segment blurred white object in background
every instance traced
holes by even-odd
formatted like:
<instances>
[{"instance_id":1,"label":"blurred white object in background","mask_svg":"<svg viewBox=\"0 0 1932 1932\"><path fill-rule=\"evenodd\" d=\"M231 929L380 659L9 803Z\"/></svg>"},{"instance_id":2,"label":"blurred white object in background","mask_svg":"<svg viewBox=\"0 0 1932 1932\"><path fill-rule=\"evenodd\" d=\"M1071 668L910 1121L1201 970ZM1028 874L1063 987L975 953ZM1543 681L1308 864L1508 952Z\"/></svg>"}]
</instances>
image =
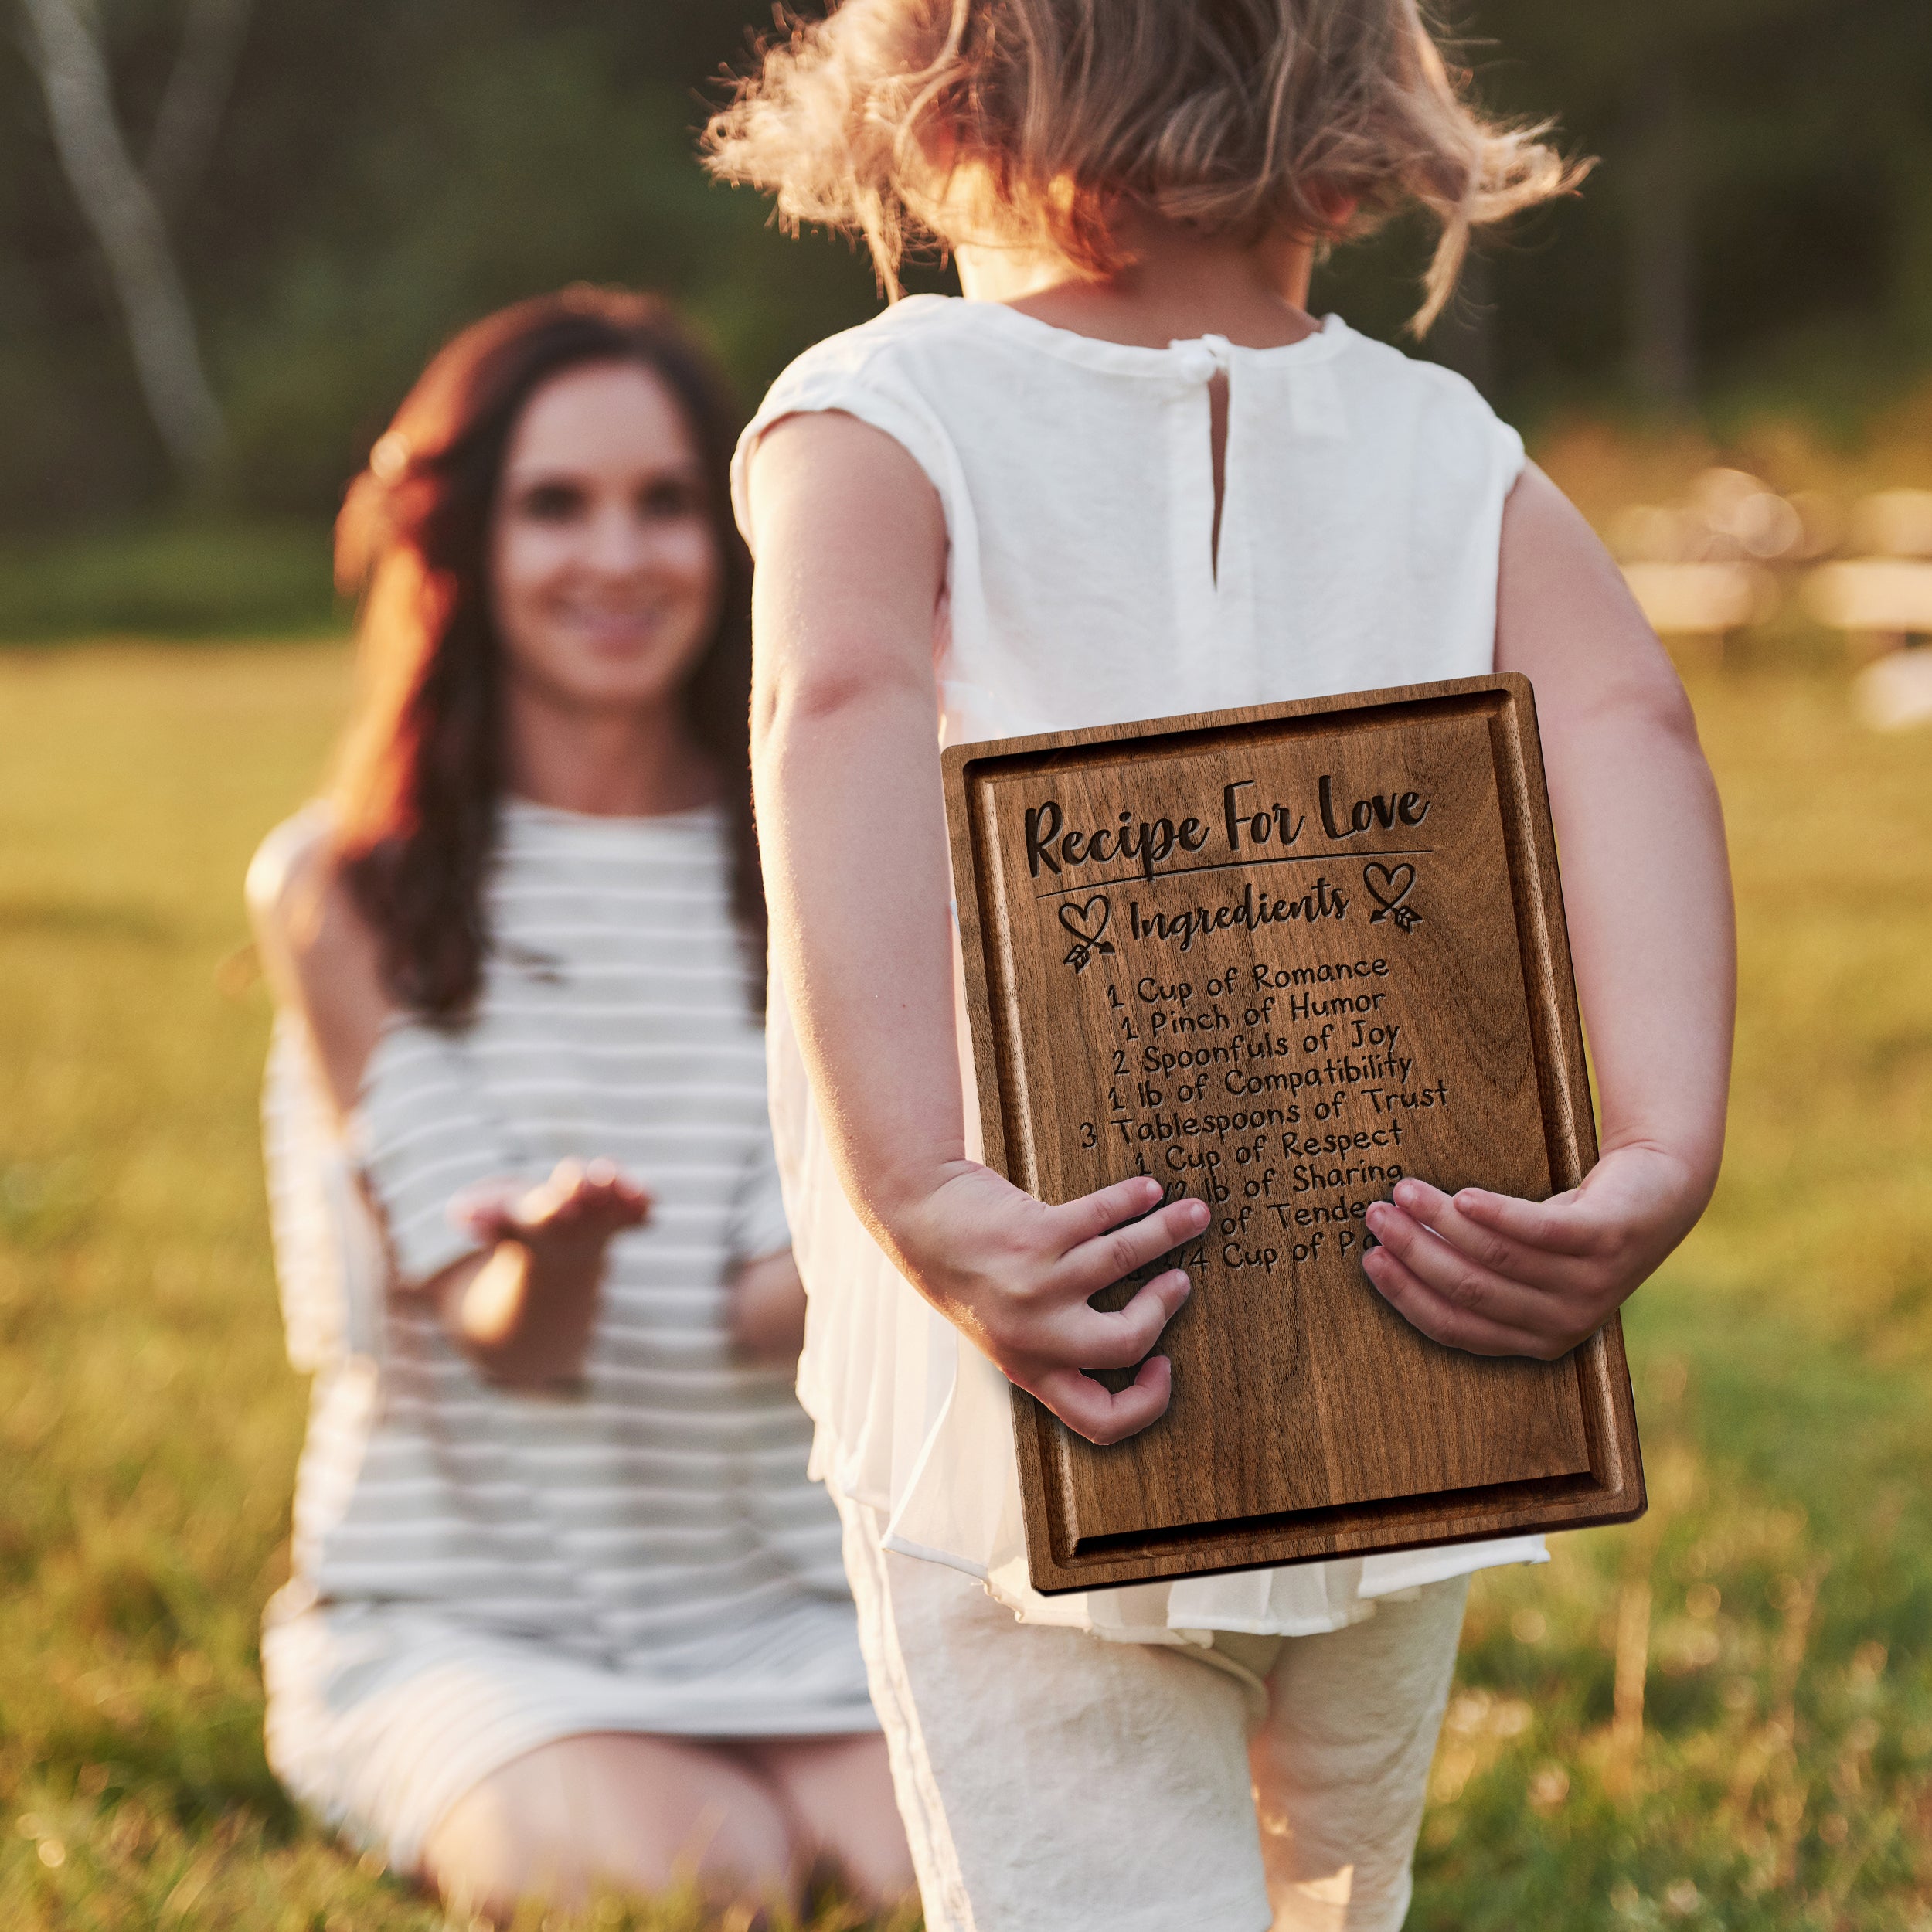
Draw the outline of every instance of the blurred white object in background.
<instances>
[{"instance_id":1,"label":"blurred white object in background","mask_svg":"<svg viewBox=\"0 0 1932 1932\"><path fill-rule=\"evenodd\" d=\"M1815 570L1805 581L1803 596L1808 610L1824 625L1845 633L1855 654L1872 658L1900 649L1913 638L1932 636L1932 563L1888 556L1835 562ZM1860 514L1876 499L1867 499Z\"/></svg>"},{"instance_id":2,"label":"blurred white object in background","mask_svg":"<svg viewBox=\"0 0 1932 1932\"><path fill-rule=\"evenodd\" d=\"M1702 472L1692 484L1689 495L1691 505L1719 546L1756 560L1775 560L1788 557L1801 547L1806 533L1803 519L1794 505L1747 471L1715 467Z\"/></svg>"},{"instance_id":3,"label":"blurred white object in background","mask_svg":"<svg viewBox=\"0 0 1932 1932\"><path fill-rule=\"evenodd\" d=\"M1693 480L1681 503L1634 505L1620 512L1610 527L1608 542L1645 617L1661 635L1722 644L1730 632L1767 621L1778 607L1781 587L1771 566L1808 559L1830 546L1836 529L1816 505L1800 505L1781 495L1747 471L1722 467L1706 469Z\"/></svg>"},{"instance_id":4,"label":"blurred white object in background","mask_svg":"<svg viewBox=\"0 0 1932 1932\"><path fill-rule=\"evenodd\" d=\"M1664 505L1637 504L1621 511L1610 525L1607 541L1614 553L1625 564L1779 563L1808 560L1828 548L1836 536L1835 523L1820 513L1820 505L1786 499L1747 471L1713 467L1694 478L1681 503Z\"/></svg>"},{"instance_id":5,"label":"blurred white object in background","mask_svg":"<svg viewBox=\"0 0 1932 1932\"><path fill-rule=\"evenodd\" d=\"M1606 533L1609 549L1624 563L1676 563L1700 560L1706 547L1706 534L1699 519L1689 512L1671 506L1634 503L1616 513Z\"/></svg>"},{"instance_id":6,"label":"blurred white object in background","mask_svg":"<svg viewBox=\"0 0 1932 1932\"><path fill-rule=\"evenodd\" d=\"M1826 495L1807 491L1786 498L1743 469L1713 466L1696 476L1676 503L1630 505L1611 522L1607 539L1645 617L1660 634L1722 646L1730 633L1767 621L1777 610L1784 585L1801 573L1803 606L1820 624L1842 634L1855 662L1903 656L1910 661L1859 684L1861 713L1883 728L1918 721L1932 653L1906 652L1906 646L1932 639L1932 490L1898 488L1867 495L1846 515ZM1821 563L1842 546L1851 555Z\"/></svg>"},{"instance_id":7,"label":"blurred white object in background","mask_svg":"<svg viewBox=\"0 0 1932 1932\"><path fill-rule=\"evenodd\" d=\"M1905 558L1932 558L1932 490L1899 488L1876 493L1862 499L1852 512L1851 531L1854 546L1873 557Z\"/></svg>"},{"instance_id":8,"label":"blurred white object in background","mask_svg":"<svg viewBox=\"0 0 1932 1932\"><path fill-rule=\"evenodd\" d=\"M1719 562L1632 562L1623 566L1625 580L1651 625L1661 634L1717 636L1765 620L1776 607L1778 591L1770 573L1756 564Z\"/></svg>"},{"instance_id":9,"label":"blurred white object in background","mask_svg":"<svg viewBox=\"0 0 1932 1932\"><path fill-rule=\"evenodd\" d=\"M1921 648L1896 651L1867 665L1854 680L1853 699L1855 709L1864 723L1874 730L1889 731L1932 725L1932 649Z\"/></svg>"},{"instance_id":10,"label":"blurred white object in background","mask_svg":"<svg viewBox=\"0 0 1932 1932\"><path fill-rule=\"evenodd\" d=\"M1793 492L1787 500L1798 517L1802 535L1789 560L1795 563L1811 563L1835 553L1845 538L1846 515L1840 502L1822 491L1801 490Z\"/></svg>"}]
</instances>

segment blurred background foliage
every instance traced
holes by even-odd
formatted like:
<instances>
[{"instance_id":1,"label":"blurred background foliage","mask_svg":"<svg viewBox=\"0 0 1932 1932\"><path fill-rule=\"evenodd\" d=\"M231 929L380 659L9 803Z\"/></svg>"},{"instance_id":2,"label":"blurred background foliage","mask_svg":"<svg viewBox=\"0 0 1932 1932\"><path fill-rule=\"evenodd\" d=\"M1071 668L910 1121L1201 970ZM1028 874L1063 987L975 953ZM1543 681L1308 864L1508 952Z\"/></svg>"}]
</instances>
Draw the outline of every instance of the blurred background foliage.
<instances>
[{"instance_id":1,"label":"blurred background foliage","mask_svg":"<svg viewBox=\"0 0 1932 1932\"><path fill-rule=\"evenodd\" d=\"M660 287L681 298L718 346L748 400L808 341L869 314L878 300L868 266L842 243L788 243L755 196L713 187L692 162L692 138L723 68L771 21L758 0L21 0L22 30L0 55L0 625L2 634L125 624L206 632L211 568L229 623L329 620L319 526L425 355L457 327L497 304L580 277ZM1932 8L1907 0L1627 0L1615 8L1464 0L1452 18L1486 101L1516 114L1557 117L1566 145L1602 160L1585 192L1483 247L1458 309L1428 345L1532 431L1579 414L1726 427L1769 408L1804 417L1825 439L1855 440L1876 408L1932 372ZM141 389L114 276L55 136L32 23L52 12L91 23L121 138L149 181L221 424L213 461L173 463ZM1396 337L1412 305L1427 237L1413 223L1335 255L1317 294L1371 333ZM196 36L215 49L196 155L159 153L193 86Z\"/></svg>"},{"instance_id":2,"label":"blurred background foliage","mask_svg":"<svg viewBox=\"0 0 1932 1932\"><path fill-rule=\"evenodd\" d=\"M713 188L692 162L707 76L743 52L759 8L721 0L656 0L619 7L580 0L270 0L256 7L206 180L171 225L212 381L227 420L226 459L209 488L228 505L273 514L325 514L428 352L461 325L501 303L579 277L657 286L692 308L748 392L815 335L863 317L874 302L870 274L844 247L790 248L767 230L762 203ZM0 522L46 529L151 509L177 493L164 447L146 413L104 262L60 163L31 65L15 60L0 80L12 97L0 112L0 246L10 266L0 298L0 410L13 427L0 456ZM100 14L122 121L138 147L176 53L182 0L109 0Z\"/></svg>"}]
</instances>

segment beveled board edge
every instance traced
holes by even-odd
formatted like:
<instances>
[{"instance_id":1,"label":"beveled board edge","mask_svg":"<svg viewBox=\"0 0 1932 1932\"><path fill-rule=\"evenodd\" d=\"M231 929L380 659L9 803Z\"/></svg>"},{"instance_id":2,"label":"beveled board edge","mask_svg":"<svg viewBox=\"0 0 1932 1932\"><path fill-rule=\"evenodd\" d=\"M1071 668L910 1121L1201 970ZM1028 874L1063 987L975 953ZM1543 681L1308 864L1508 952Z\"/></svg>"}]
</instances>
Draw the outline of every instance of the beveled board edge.
<instances>
[{"instance_id":1,"label":"beveled board edge","mask_svg":"<svg viewBox=\"0 0 1932 1932\"><path fill-rule=\"evenodd\" d=\"M1517 923L1541 1099L1559 1190L1577 1185L1596 1162L1598 1148L1532 688L1518 672L951 746L942 753L942 775L985 1162L1012 1179L1005 1127L1008 1071L992 1017L978 887L982 873L967 791L972 765L1185 733L1488 693L1505 698L1490 720L1494 756L1512 792L1503 828L1519 903ZM1013 1389L1013 1417L1031 1582L1044 1595L1620 1522L1641 1515L1647 1503L1634 1402L1620 1318L1617 1315L1573 1352L1594 1478L1566 1478L1299 1512L1280 1526L1151 1533L1128 1544L1063 1558L1053 1549L1049 1516L1056 1490L1047 1467L1057 1420L1030 1394Z\"/></svg>"}]
</instances>

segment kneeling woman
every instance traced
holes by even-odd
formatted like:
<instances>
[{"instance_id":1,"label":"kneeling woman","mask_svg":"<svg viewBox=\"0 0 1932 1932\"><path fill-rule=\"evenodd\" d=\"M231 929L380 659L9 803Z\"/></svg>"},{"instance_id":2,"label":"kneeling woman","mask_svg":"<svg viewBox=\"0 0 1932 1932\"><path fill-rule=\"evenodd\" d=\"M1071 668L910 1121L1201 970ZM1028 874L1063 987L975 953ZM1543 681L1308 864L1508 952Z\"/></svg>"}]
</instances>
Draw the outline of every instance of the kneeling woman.
<instances>
[{"instance_id":1,"label":"kneeling woman","mask_svg":"<svg viewBox=\"0 0 1932 1932\"><path fill-rule=\"evenodd\" d=\"M734 425L709 366L647 298L576 289L509 309L462 334L432 362L351 491L338 535L342 573L364 590L362 691L333 797L272 834L250 874L250 901L280 1005L266 1108L278 1256L294 1354L318 1374L295 1510L295 1578L271 1607L264 1642L270 1760L298 1800L457 1902L498 1910L534 1893L567 1902L601 1886L651 1891L692 1873L713 1893L783 1896L821 1859L877 1903L911 1885L827 1498L805 1476L809 1428L789 1385L804 1314L770 1147L760 1019L764 920L747 796L748 563L730 524L725 472Z\"/></svg>"}]
</instances>

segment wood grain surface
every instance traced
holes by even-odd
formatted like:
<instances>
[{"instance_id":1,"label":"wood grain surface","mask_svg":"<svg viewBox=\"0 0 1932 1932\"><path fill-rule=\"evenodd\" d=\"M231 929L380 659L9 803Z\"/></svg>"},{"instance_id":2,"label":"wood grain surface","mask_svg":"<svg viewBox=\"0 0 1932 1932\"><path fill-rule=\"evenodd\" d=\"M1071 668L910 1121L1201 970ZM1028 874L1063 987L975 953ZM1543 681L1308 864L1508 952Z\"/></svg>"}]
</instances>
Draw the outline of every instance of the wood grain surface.
<instances>
[{"instance_id":1,"label":"wood grain surface","mask_svg":"<svg viewBox=\"0 0 1932 1932\"><path fill-rule=\"evenodd\" d=\"M1085 1442L1016 1390L1015 1417L1032 1580L1047 1594L1629 1519L1643 1509L1642 1474L1619 1323L1556 1363L1468 1355L1427 1340L1385 1304L1362 1274L1366 1208L1405 1175L1539 1199L1577 1183L1596 1158L1595 1136L1532 701L1527 680L1506 675L951 748L944 773L985 1158L1019 1185L1057 1202L1138 1172L1209 1202L1215 1216L1202 1239L1099 1300L1117 1306L1146 1276L1179 1260L1195 1291L1160 1342L1175 1367L1172 1406L1151 1429L1106 1449Z\"/></svg>"}]
</instances>

